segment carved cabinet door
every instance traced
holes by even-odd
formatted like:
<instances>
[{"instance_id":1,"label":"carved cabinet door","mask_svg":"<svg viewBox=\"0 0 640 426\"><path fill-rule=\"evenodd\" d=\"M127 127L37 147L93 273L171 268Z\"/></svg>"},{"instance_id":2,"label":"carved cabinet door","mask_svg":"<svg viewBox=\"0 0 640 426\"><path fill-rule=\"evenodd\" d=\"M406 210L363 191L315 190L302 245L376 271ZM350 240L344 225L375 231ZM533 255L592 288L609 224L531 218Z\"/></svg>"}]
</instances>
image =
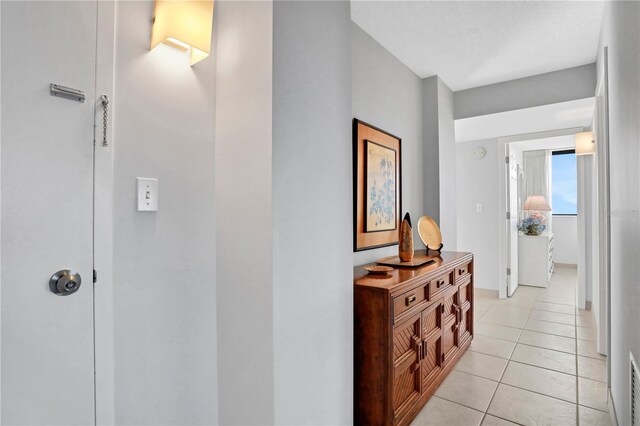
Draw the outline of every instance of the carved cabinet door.
<instances>
[{"instance_id":1,"label":"carved cabinet door","mask_svg":"<svg viewBox=\"0 0 640 426\"><path fill-rule=\"evenodd\" d=\"M458 293L460 314L459 315L459 339L462 344L468 339L471 338L473 323L473 317L471 309L472 303L471 303L473 295L472 292L472 287L469 280L467 283L460 285Z\"/></svg>"},{"instance_id":2,"label":"carved cabinet door","mask_svg":"<svg viewBox=\"0 0 640 426\"><path fill-rule=\"evenodd\" d=\"M459 293L455 286L444 295L443 310L443 330L442 337L443 365L448 363L454 357L458 350L460 345L459 332Z\"/></svg>"},{"instance_id":3,"label":"carved cabinet door","mask_svg":"<svg viewBox=\"0 0 640 426\"><path fill-rule=\"evenodd\" d=\"M422 377L422 388L424 392L436 379L442 370L442 323L443 299L441 299L422 311L422 359L421 363Z\"/></svg>"},{"instance_id":4,"label":"carved cabinet door","mask_svg":"<svg viewBox=\"0 0 640 426\"><path fill-rule=\"evenodd\" d=\"M395 326L393 332L393 356L394 360L393 369L393 390L392 399L394 423L396 419L400 418L409 410L420 396L421 392L421 368L420 364L421 346L421 315L420 312L403 323Z\"/></svg>"}]
</instances>

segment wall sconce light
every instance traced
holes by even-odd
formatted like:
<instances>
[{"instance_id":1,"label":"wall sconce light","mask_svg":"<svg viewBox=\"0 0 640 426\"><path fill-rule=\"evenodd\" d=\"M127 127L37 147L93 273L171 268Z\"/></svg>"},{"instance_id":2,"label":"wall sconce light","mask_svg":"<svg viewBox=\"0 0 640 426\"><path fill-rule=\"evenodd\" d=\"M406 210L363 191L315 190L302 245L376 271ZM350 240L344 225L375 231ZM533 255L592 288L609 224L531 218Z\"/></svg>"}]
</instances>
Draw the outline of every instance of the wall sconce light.
<instances>
[{"instance_id":1,"label":"wall sconce light","mask_svg":"<svg viewBox=\"0 0 640 426\"><path fill-rule=\"evenodd\" d=\"M161 43L185 51L190 50L190 65L193 65L209 56L211 49L212 24L214 5L213 0L194 1L184 0L156 0L152 27L151 50Z\"/></svg>"},{"instance_id":2,"label":"wall sconce light","mask_svg":"<svg viewBox=\"0 0 640 426\"><path fill-rule=\"evenodd\" d=\"M575 155L587 155L595 153L595 142L592 131L588 131L586 132L580 132L575 134Z\"/></svg>"}]
</instances>

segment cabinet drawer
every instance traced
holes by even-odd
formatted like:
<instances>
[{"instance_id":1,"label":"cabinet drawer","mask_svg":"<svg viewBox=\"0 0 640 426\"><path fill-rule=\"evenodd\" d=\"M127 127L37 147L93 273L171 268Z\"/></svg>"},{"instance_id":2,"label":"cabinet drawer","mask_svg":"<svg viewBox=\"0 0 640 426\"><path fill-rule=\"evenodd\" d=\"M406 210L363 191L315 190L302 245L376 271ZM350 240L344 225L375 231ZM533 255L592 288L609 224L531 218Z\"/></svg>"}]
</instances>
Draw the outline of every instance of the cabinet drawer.
<instances>
[{"instance_id":1,"label":"cabinet drawer","mask_svg":"<svg viewBox=\"0 0 640 426\"><path fill-rule=\"evenodd\" d=\"M397 317L403 313L416 306L426 302L428 299L427 295L427 291L428 285L423 285L393 298L394 312L394 317Z\"/></svg>"},{"instance_id":2,"label":"cabinet drawer","mask_svg":"<svg viewBox=\"0 0 640 426\"><path fill-rule=\"evenodd\" d=\"M462 265L455 268L455 276L456 281L463 280L466 276L466 275L470 273L470 263L469 263Z\"/></svg>"},{"instance_id":3,"label":"cabinet drawer","mask_svg":"<svg viewBox=\"0 0 640 426\"><path fill-rule=\"evenodd\" d=\"M433 300L436 296L450 288L453 283L451 273L447 273L446 275L443 275L435 279L430 281L429 286L429 291L430 299Z\"/></svg>"}]
</instances>

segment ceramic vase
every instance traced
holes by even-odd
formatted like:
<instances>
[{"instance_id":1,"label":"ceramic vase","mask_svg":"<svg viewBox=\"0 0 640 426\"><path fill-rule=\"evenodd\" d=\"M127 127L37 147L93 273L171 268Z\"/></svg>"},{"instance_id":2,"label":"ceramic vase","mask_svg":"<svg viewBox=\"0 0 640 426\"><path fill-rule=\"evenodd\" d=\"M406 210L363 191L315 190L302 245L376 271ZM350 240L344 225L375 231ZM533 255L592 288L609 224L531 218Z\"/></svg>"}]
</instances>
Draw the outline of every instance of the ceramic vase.
<instances>
[{"instance_id":1,"label":"ceramic vase","mask_svg":"<svg viewBox=\"0 0 640 426\"><path fill-rule=\"evenodd\" d=\"M400 226L399 235L399 257L402 262L408 262L413 260L414 254L414 250L413 237L410 216L407 212L404 217Z\"/></svg>"}]
</instances>

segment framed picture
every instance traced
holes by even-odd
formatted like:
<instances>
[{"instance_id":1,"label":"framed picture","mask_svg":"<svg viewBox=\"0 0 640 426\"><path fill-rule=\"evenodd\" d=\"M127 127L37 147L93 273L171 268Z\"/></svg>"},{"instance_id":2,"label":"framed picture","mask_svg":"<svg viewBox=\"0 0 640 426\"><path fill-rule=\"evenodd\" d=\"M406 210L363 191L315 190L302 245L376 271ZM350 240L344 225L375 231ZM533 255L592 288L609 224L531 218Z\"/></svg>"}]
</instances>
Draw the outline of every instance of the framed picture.
<instances>
[{"instance_id":1,"label":"framed picture","mask_svg":"<svg viewBox=\"0 0 640 426\"><path fill-rule=\"evenodd\" d=\"M398 232L401 220L401 139L391 134L354 118L353 125L354 210L354 251L360 251L398 244Z\"/></svg>"}]
</instances>

